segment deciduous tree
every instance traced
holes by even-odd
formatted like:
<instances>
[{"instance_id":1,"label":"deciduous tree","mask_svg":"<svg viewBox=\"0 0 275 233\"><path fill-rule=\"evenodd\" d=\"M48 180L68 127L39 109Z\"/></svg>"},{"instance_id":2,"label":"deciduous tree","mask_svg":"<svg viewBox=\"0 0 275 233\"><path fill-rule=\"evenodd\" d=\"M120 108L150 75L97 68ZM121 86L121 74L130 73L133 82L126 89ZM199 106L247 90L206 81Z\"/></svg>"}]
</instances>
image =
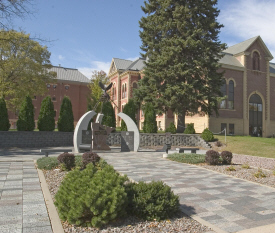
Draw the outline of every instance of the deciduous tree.
<instances>
[{"instance_id":1,"label":"deciduous tree","mask_svg":"<svg viewBox=\"0 0 275 233\"><path fill-rule=\"evenodd\" d=\"M6 99L8 107L12 106L17 107L20 105L25 96L42 95L47 91L46 83L56 78L56 73L47 71L51 67L50 58L50 53L47 48L42 46L36 41L32 40L28 34L11 30L10 31L0 30L0 48L1 46L0 55L0 95Z\"/></svg>"},{"instance_id":2,"label":"deciduous tree","mask_svg":"<svg viewBox=\"0 0 275 233\"><path fill-rule=\"evenodd\" d=\"M146 16L142 17L139 23L141 28L140 35L142 42L143 57L147 57L146 64L144 71L144 78L139 81L139 88L135 93L135 97L138 102L151 102L156 110L160 113L166 112L170 107L178 116L177 132L183 132L185 124L185 115L189 113L193 114L199 111L210 114L214 111L218 112L218 100L217 96L221 95L220 90L222 74L216 71L220 68L218 61L223 55L220 53L225 49L225 45L219 41L218 35L223 25L217 22L219 11L216 7L217 0L208 1L194 0L149 0L144 2L142 9Z\"/></svg>"}]
</instances>

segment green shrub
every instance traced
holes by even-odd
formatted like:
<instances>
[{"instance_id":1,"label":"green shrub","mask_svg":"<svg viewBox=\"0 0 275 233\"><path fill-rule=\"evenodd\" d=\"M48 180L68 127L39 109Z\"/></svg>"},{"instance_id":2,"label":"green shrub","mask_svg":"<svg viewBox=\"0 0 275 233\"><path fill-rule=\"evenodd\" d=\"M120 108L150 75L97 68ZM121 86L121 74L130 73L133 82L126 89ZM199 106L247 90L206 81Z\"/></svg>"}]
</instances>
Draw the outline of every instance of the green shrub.
<instances>
[{"instance_id":1,"label":"green shrub","mask_svg":"<svg viewBox=\"0 0 275 233\"><path fill-rule=\"evenodd\" d=\"M93 165L97 165L95 164L98 163L100 159L100 158L97 153L91 152L90 151L88 152L83 153L82 158L82 163L84 168L88 165L86 164L93 163Z\"/></svg>"},{"instance_id":2,"label":"green shrub","mask_svg":"<svg viewBox=\"0 0 275 233\"><path fill-rule=\"evenodd\" d=\"M184 163L196 164L200 163L204 163L205 161L205 155L199 154L193 154L179 153L181 154L176 153L174 154L169 154L167 158L170 160L179 162Z\"/></svg>"},{"instance_id":3,"label":"green shrub","mask_svg":"<svg viewBox=\"0 0 275 233\"><path fill-rule=\"evenodd\" d=\"M87 226L99 227L117 218L122 216L126 213L127 201L127 194L123 185L127 180L127 176L120 176L111 165L106 165L100 170L91 163L87 165L86 169L82 170L76 169L68 173L68 174L63 181L55 197L56 199L55 206L56 204L60 217L63 221L67 221L72 224Z\"/></svg>"},{"instance_id":4,"label":"green shrub","mask_svg":"<svg viewBox=\"0 0 275 233\"><path fill-rule=\"evenodd\" d=\"M205 129L204 130L201 135L201 139L202 137L205 141L210 142L214 140L214 136L212 132L207 128Z\"/></svg>"},{"instance_id":5,"label":"green shrub","mask_svg":"<svg viewBox=\"0 0 275 233\"><path fill-rule=\"evenodd\" d=\"M61 154L57 157L57 159L60 164L64 164L66 170L71 170L74 166L75 168L75 158L74 154L70 154L66 152Z\"/></svg>"},{"instance_id":6,"label":"green shrub","mask_svg":"<svg viewBox=\"0 0 275 233\"><path fill-rule=\"evenodd\" d=\"M37 124L39 131L53 131L55 128L55 121L54 116L55 118L54 106L51 100L51 98L52 97L48 96L44 98L42 102Z\"/></svg>"},{"instance_id":7,"label":"green shrub","mask_svg":"<svg viewBox=\"0 0 275 233\"><path fill-rule=\"evenodd\" d=\"M157 133L158 127L157 129L156 113L152 104L153 103L146 103L144 113L144 125L143 129L144 133Z\"/></svg>"},{"instance_id":8,"label":"green shrub","mask_svg":"<svg viewBox=\"0 0 275 233\"><path fill-rule=\"evenodd\" d=\"M232 166L227 167L226 170L229 171L236 171L235 167L231 165Z\"/></svg>"},{"instance_id":9,"label":"green shrub","mask_svg":"<svg viewBox=\"0 0 275 233\"><path fill-rule=\"evenodd\" d=\"M57 167L58 165L58 161L56 157L45 157L41 158L37 160L37 164L39 169L49 170L53 170L52 169Z\"/></svg>"},{"instance_id":10,"label":"green shrub","mask_svg":"<svg viewBox=\"0 0 275 233\"><path fill-rule=\"evenodd\" d=\"M75 167L78 168L82 168L82 156L80 155L75 155Z\"/></svg>"},{"instance_id":11,"label":"green shrub","mask_svg":"<svg viewBox=\"0 0 275 233\"><path fill-rule=\"evenodd\" d=\"M33 131L35 127L34 114L34 107L32 103L32 100L28 95L24 100L21 106L19 113L18 119L16 125L17 123L17 130L20 131Z\"/></svg>"},{"instance_id":12,"label":"green shrub","mask_svg":"<svg viewBox=\"0 0 275 233\"><path fill-rule=\"evenodd\" d=\"M205 161L206 163L210 165L216 165L220 162L219 161L220 156L218 152L213 150L209 150L206 152Z\"/></svg>"},{"instance_id":13,"label":"green shrub","mask_svg":"<svg viewBox=\"0 0 275 233\"><path fill-rule=\"evenodd\" d=\"M129 203L128 208L128 212L134 214L139 217L146 220L158 220L156 221L162 220L173 217L175 213L179 212L179 197L172 192L170 187L161 181L146 183L142 181L138 183L131 183L126 185L126 188L128 196Z\"/></svg>"},{"instance_id":14,"label":"green shrub","mask_svg":"<svg viewBox=\"0 0 275 233\"><path fill-rule=\"evenodd\" d=\"M72 105L70 100L69 97L65 96L64 97L60 108L60 112L57 124L58 128L59 131L66 132L73 132L74 130L74 118L72 109Z\"/></svg>"},{"instance_id":15,"label":"green shrub","mask_svg":"<svg viewBox=\"0 0 275 233\"><path fill-rule=\"evenodd\" d=\"M222 151L224 152L221 152L222 163L225 164L231 164L232 158L233 156L231 152L227 151Z\"/></svg>"},{"instance_id":16,"label":"green shrub","mask_svg":"<svg viewBox=\"0 0 275 233\"><path fill-rule=\"evenodd\" d=\"M253 175L257 178L265 178L266 176L266 174L261 170L263 169L258 168L258 171Z\"/></svg>"},{"instance_id":17,"label":"green shrub","mask_svg":"<svg viewBox=\"0 0 275 233\"><path fill-rule=\"evenodd\" d=\"M130 117L135 123L136 124L137 124L136 117L137 108L135 104L133 99L130 99L127 104L126 103L123 110L123 114L124 113ZM127 131L127 127L123 119L121 122L121 131Z\"/></svg>"},{"instance_id":18,"label":"green shrub","mask_svg":"<svg viewBox=\"0 0 275 233\"><path fill-rule=\"evenodd\" d=\"M196 133L194 127L194 123L190 123L190 125L189 123L184 131L184 134L195 134Z\"/></svg>"},{"instance_id":19,"label":"green shrub","mask_svg":"<svg viewBox=\"0 0 275 233\"><path fill-rule=\"evenodd\" d=\"M173 134L176 134L176 130L177 130L175 126L174 122L171 122L169 125L169 127L165 129L165 132L169 132Z\"/></svg>"},{"instance_id":20,"label":"green shrub","mask_svg":"<svg viewBox=\"0 0 275 233\"><path fill-rule=\"evenodd\" d=\"M10 127L9 118L5 100L2 96L2 98L0 98L0 131L8 131Z\"/></svg>"},{"instance_id":21,"label":"green shrub","mask_svg":"<svg viewBox=\"0 0 275 233\"><path fill-rule=\"evenodd\" d=\"M104 102L103 105L102 110L102 114L104 114L102 121L102 125L108 126L110 127L114 127L115 129L116 125L116 119L114 110L112 104L109 102Z\"/></svg>"}]
</instances>

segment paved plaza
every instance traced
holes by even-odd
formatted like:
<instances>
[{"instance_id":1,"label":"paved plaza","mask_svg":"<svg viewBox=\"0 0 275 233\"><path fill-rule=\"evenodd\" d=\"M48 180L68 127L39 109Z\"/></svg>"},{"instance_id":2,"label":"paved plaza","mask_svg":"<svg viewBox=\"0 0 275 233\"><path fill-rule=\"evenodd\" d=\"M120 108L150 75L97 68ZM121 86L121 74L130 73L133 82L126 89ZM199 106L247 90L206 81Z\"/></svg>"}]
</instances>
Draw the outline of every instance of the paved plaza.
<instances>
[{"instance_id":1,"label":"paved plaza","mask_svg":"<svg viewBox=\"0 0 275 233\"><path fill-rule=\"evenodd\" d=\"M207 225L217 232L275 232L275 230L268 230L271 224L275 224L275 189L221 174L195 166L175 162L162 158L163 152L144 151L142 152L135 152L99 153L99 155L115 168L119 172L125 174L134 181L141 181L162 180L171 187L174 192L180 196L181 210L202 223ZM0 150L0 232L21 232L25 233L30 232L41 232L52 233L52 229L44 199L37 171L34 164L34 160L42 157L37 150L26 149L22 150ZM51 156L56 156L59 154L54 154Z\"/></svg>"}]
</instances>

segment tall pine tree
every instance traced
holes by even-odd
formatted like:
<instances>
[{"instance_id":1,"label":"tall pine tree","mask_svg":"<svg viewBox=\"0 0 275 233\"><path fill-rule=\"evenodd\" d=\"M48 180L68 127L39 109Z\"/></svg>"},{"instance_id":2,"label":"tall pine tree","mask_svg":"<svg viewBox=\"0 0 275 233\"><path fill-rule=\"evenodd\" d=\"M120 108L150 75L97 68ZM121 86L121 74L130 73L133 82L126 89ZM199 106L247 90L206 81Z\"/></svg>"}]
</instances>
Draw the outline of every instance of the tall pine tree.
<instances>
[{"instance_id":1,"label":"tall pine tree","mask_svg":"<svg viewBox=\"0 0 275 233\"><path fill-rule=\"evenodd\" d=\"M51 100L51 98L52 97L48 96L44 98L41 104L41 107L38 119L38 127L39 131L53 131L55 128L55 121L54 116L55 118L54 106Z\"/></svg>"},{"instance_id":2,"label":"tall pine tree","mask_svg":"<svg viewBox=\"0 0 275 233\"><path fill-rule=\"evenodd\" d=\"M70 99L66 96L64 96L61 106L60 111L58 122L57 121L58 130L64 132L73 132L74 130L74 120L72 106Z\"/></svg>"},{"instance_id":3,"label":"tall pine tree","mask_svg":"<svg viewBox=\"0 0 275 233\"><path fill-rule=\"evenodd\" d=\"M30 96L26 96L26 97L22 104L20 109L18 118L17 123L17 130L20 131L33 131L35 127L34 114L34 107L32 103L32 98L31 100Z\"/></svg>"},{"instance_id":4,"label":"tall pine tree","mask_svg":"<svg viewBox=\"0 0 275 233\"><path fill-rule=\"evenodd\" d=\"M151 102L158 113L166 112L169 108L178 115L178 119L177 132L183 132L185 124L185 115L189 113L196 113L199 111L210 114L214 111L218 112L218 99L217 97L221 95L220 90L222 74L217 72L220 66L217 61L223 56L221 53L225 48L225 44L221 43L218 38L218 34L223 26L216 21L219 11L216 7L217 0L206 1L198 0L148 0L142 9L146 16L141 18L140 22L140 36L142 43L143 57L146 57L146 66L144 72L145 77L139 81L139 89L135 91L135 97L138 102Z\"/></svg>"},{"instance_id":5,"label":"tall pine tree","mask_svg":"<svg viewBox=\"0 0 275 233\"><path fill-rule=\"evenodd\" d=\"M130 99L126 105L124 106L123 113L124 113L130 117L135 123L136 124L137 124L136 117L137 108L135 104L133 99ZM122 119L121 126L121 131L127 131L127 127L124 121Z\"/></svg>"},{"instance_id":6,"label":"tall pine tree","mask_svg":"<svg viewBox=\"0 0 275 233\"><path fill-rule=\"evenodd\" d=\"M3 98L4 97L0 98L0 131L8 131L10 127L10 125L8 115L8 111L7 111L5 99Z\"/></svg>"}]
</instances>

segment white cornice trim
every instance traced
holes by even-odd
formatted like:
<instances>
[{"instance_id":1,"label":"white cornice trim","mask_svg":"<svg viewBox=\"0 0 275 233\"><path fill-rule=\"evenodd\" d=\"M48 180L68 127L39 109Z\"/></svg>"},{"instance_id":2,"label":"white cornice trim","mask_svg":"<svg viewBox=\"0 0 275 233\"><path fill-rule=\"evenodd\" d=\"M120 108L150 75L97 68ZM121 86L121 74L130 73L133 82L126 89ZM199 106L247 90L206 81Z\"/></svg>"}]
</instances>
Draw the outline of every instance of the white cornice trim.
<instances>
[{"instance_id":1,"label":"white cornice trim","mask_svg":"<svg viewBox=\"0 0 275 233\"><path fill-rule=\"evenodd\" d=\"M226 64L221 64L221 67L227 69L236 70L240 71L244 71L246 69L244 67L240 67Z\"/></svg>"},{"instance_id":2,"label":"white cornice trim","mask_svg":"<svg viewBox=\"0 0 275 233\"><path fill-rule=\"evenodd\" d=\"M275 77L275 74L274 73L270 73L270 77Z\"/></svg>"}]
</instances>

